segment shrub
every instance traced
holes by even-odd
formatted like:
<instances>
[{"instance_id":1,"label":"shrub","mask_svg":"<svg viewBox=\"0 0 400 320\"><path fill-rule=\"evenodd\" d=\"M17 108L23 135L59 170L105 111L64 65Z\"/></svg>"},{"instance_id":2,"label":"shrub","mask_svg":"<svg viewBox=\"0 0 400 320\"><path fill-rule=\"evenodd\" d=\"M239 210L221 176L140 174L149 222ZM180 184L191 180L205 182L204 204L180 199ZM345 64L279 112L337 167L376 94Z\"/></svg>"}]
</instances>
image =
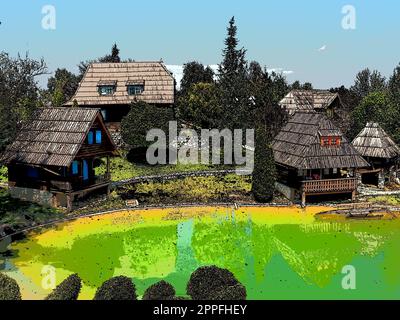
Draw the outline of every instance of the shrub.
<instances>
[{"instance_id":1,"label":"shrub","mask_svg":"<svg viewBox=\"0 0 400 320\"><path fill-rule=\"evenodd\" d=\"M110 279L106 281L102 284L100 288L98 288L95 295L94 300L137 300L136 289L131 279L127 277L123 276L119 276Z\"/></svg>"},{"instance_id":2,"label":"shrub","mask_svg":"<svg viewBox=\"0 0 400 320\"><path fill-rule=\"evenodd\" d=\"M0 300L21 300L20 288L15 280L5 275L0 273Z\"/></svg>"},{"instance_id":3,"label":"shrub","mask_svg":"<svg viewBox=\"0 0 400 320\"><path fill-rule=\"evenodd\" d=\"M67 278L55 288L53 292L47 296L45 300L77 300L81 289L81 281L80 277L76 274L72 274L74 275L71 275Z\"/></svg>"},{"instance_id":4,"label":"shrub","mask_svg":"<svg viewBox=\"0 0 400 320\"><path fill-rule=\"evenodd\" d=\"M187 294L190 295L193 300L208 300L226 297L230 295L235 297L235 290L243 292L244 291L237 286L242 286L239 282L229 270L219 268L215 266L199 267L191 276L187 286ZM228 288L232 287L232 289Z\"/></svg>"},{"instance_id":5,"label":"shrub","mask_svg":"<svg viewBox=\"0 0 400 320\"><path fill-rule=\"evenodd\" d=\"M241 284L237 283L239 284L237 284L233 286L228 286L223 288L219 290L213 295L210 298L210 300L246 300L247 295L245 287Z\"/></svg>"},{"instance_id":6,"label":"shrub","mask_svg":"<svg viewBox=\"0 0 400 320\"><path fill-rule=\"evenodd\" d=\"M173 300L175 296L175 290L173 286L169 283L162 280L162 281L156 283L150 286L145 292L143 296L143 300Z\"/></svg>"}]
</instances>

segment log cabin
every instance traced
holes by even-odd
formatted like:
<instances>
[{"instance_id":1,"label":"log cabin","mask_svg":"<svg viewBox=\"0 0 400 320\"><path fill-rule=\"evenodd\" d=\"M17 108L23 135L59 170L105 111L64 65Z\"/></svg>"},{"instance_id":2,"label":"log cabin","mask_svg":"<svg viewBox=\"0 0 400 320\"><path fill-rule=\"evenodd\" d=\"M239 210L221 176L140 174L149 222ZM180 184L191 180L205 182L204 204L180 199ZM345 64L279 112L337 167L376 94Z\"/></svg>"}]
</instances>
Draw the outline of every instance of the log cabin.
<instances>
[{"instance_id":1,"label":"log cabin","mask_svg":"<svg viewBox=\"0 0 400 320\"><path fill-rule=\"evenodd\" d=\"M362 182L365 184L375 185L381 188L384 188L386 182L393 182L397 179L396 174L399 166L400 152L400 148L391 138L379 124L380 123L369 122L361 131L352 142L352 144L359 154L362 156L371 164L371 168L363 170L360 172L362 176Z\"/></svg>"},{"instance_id":2,"label":"log cabin","mask_svg":"<svg viewBox=\"0 0 400 320\"><path fill-rule=\"evenodd\" d=\"M291 117L275 138L272 145L278 172L277 189L292 201L301 198L301 204L305 205L308 196L314 196L334 194L350 194L355 199L358 182L357 169L369 167L368 162L360 156L352 145L347 140L342 133L328 118L325 114L312 111L298 111Z\"/></svg>"},{"instance_id":3,"label":"log cabin","mask_svg":"<svg viewBox=\"0 0 400 320\"><path fill-rule=\"evenodd\" d=\"M89 65L77 90L73 97L64 105L72 106L75 100L80 107L101 109L104 120L111 133L119 132L121 119L130 111L130 107L133 102L142 101L160 107L169 107L173 106L175 98L175 81L172 74L167 69L163 63L159 61L153 62L133 62L111 63L93 63Z\"/></svg>"},{"instance_id":4,"label":"log cabin","mask_svg":"<svg viewBox=\"0 0 400 320\"><path fill-rule=\"evenodd\" d=\"M100 110L92 108L62 108L39 108L35 113L30 122L23 124L13 143L8 146L1 157L2 162L7 164L8 168L9 191L12 197L55 207L64 207L70 210L75 200L81 199L94 192L108 193L110 185L109 157L116 154L116 148L104 123ZM94 166L96 159L106 161L106 171L104 175L99 176L95 174Z\"/></svg>"}]
</instances>

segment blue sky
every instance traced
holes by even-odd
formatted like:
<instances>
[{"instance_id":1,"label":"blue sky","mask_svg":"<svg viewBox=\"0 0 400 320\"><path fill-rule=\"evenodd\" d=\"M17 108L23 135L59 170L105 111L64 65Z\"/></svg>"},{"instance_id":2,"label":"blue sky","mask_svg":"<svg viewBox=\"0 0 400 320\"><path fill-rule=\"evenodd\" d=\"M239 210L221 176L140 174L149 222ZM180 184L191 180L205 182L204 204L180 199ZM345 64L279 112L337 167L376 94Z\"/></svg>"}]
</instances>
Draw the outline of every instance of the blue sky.
<instances>
[{"instance_id":1,"label":"blue sky","mask_svg":"<svg viewBox=\"0 0 400 320\"><path fill-rule=\"evenodd\" d=\"M32 58L44 57L51 73L58 67L65 67L74 72L79 61L98 57L108 53L112 44L116 42L121 50L121 58L132 58L136 60L157 60L161 58L167 65L180 65L188 61L197 60L205 64L216 64L220 62L227 23L231 16L236 16L240 44L246 48L248 60L256 60L269 68L280 68L287 71L288 82L296 80L309 81L319 88L326 88L343 84L348 85L352 84L355 74L364 67L380 70L385 76L389 76L394 68L400 61L400 43L398 33L400 29L400 2L396 0L302 0L212 0L193 1L183 0L109 0L44 0L1 0L0 13L0 49L14 55L28 51ZM56 30L44 30L41 25L43 16L41 10L44 5L53 5L56 10ZM344 30L341 25L343 15L341 11L344 5L353 5L356 10L356 30Z\"/></svg>"}]
</instances>

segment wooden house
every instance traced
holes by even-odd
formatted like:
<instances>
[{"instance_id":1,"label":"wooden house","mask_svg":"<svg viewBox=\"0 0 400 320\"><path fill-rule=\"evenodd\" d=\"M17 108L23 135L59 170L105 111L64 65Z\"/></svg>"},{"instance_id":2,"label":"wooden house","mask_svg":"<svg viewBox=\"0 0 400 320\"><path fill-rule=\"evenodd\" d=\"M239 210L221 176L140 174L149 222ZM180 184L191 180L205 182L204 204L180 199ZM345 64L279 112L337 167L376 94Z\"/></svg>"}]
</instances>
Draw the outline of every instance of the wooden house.
<instances>
[{"instance_id":1,"label":"wooden house","mask_svg":"<svg viewBox=\"0 0 400 320\"><path fill-rule=\"evenodd\" d=\"M156 106L163 107L170 107L174 104L175 90L175 81L172 75L166 68L162 62L129 62L125 63L92 63L88 68L74 96L65 105L70 106L74 104L74 100L81 107L100 108L106 124L112 133L119 131L122 118L129 112L132 102L139 101L143 101Z\"/></svg>"},{"instance_id":2,"label":"wooden house","mask_svg":"<svg viewBox=\"0 0 400 320\"><path fill-rule=\"evenodd\" d=\"M110 179L109 162L109 157L115 154L116 148L104 123L100 110L92 108L69 108L63 107L59 108L39 108L30 122L23 125L14 142L8 146L0 159L8 165L9 192L14 197L47 205L64 207L71 209L73 202L93 192L109 192ZM96 159L103 159L107 163L105 175L96 176L94 166Z\"/></svg>"},{"instance_id":3,"label":"wooden house","mask_svg":"<svg viewBox=\"0 0 400 320\"><path fill-rule=\"evenodd\" d=\"M351 194L354 200L356 193L358 182L355 170L369 166L368 162L361 157L352 145L346 139L341 132L328 118L325 114L312 111L299 111L292 116L273 141L273 149L278 171L278 181L277 186L279 190L292 200L301 195L302 204L306 204L306 196L333 194Z\"/></svg>"},{"instance_id":4,"label":"wooden house","mask_svg":"<svg viewBox=\"0 0 400 320\"><path fill-rule=\"evenodd\" d=\"M378 185L380 187L384 187L385 182L391 180L391 176L395 179L395 173L398 168L400 156L400 148L389 136L378 123L369 122L362 130L353 141L352 144L357 151L362 156L371 164L372 168L362 171L362 181L366 184Z\"/></svg>"},{"instance_id":5,"label":"wooden house","mask_svg":"<svg viewBox=\"0 0 400 320\"><path fill-rule=\"evenodd\" d=\"M313 111L320 112L324 113L330 117L334 116L334 110L339 108L340 102L340 96L336 93L332 93L328 91L324 90L314 90L292 90L280 101L279 105L284 109L291 115L298 111Z\"/></svg>"}]
</instances>

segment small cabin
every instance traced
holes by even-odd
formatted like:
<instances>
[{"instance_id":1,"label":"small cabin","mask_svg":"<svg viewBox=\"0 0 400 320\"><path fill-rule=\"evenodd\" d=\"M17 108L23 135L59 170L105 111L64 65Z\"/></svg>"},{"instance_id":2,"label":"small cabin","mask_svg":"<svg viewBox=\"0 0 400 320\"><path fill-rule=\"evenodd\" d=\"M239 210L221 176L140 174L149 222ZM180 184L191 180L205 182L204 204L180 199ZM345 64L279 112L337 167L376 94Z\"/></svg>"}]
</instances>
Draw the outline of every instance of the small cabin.
<instances>
[{"instance_id":1,"label":"small cabin","mask_svg":"<svg viewBox=\"0 0 400 320\"><path fill-rule=\"evenodd\" d=\"M8 165L8 176L9 192L13 197L46 205L71 209L74 201L81 199L92 193L108 193L110 185L110 157L116 154L116 148L105 125L100 110L89 108L63 108L39 108L30 122L23 125L14 142L8 146L0 159ZM106 169L103 175L95 175L95 165L104 161Z\"/></svg>"},{"instance_id":2,"label":"small cabin","mask_svg":"<svg viewBox=\"0 0 400 320\"><path fill-rule=\"evenodd\" d=\"M362 183L370 185L375 185L383 188L386 182L394 182L397 178L396 173L399 168L400 152L400 148L391 138L379 124L380 123L369 122L361 131L353 141L352 144L359 154L367 160L371 164L371 168L361 171L362 177Z\"/></svg>"},{"instance_id":3,"label":"small cabin","mask_svg":"<svg viewBox=\"0 0 400 320\"><path fill-rule=\"evenodd\" d=\"M331 118L334 116L334 110L339 108L341 104L340 98L338 93L333 93L329 91L325 90L318 90L315 89L311 90L292 90L280 101L279 105L289 113L289 115L293 115L295 112L302 111L314 111L324 113Z\"/></svg>"},{"instance_id":4,"label":"small cabin","mask_svg":"<svg viewBox=\"0 0 400 320\"><path fill-rule=\"evenodd\" d=\"M101 109L104 120L111 133L120 132L120 123L123 117L127 115L133 102L142 101L158 107L170 107L174 104L175 96L175 81L172 74L167 69L163 63L158 60L153 62L133 62L111 63L94 63L90 64L75 94L66 104L66 106L72 106L75 100L80 107Z\"/></svg>"},{"instance_id":5,"label":"small cabin","mask_svg":"<svg viewBox=\"0 0 400 320\"><path fill-rule=\"evenodd\" d=\"M355 199L358 182L357 169L370 167L368 162L359 155L355 149L347 140L342 133L328 118L324 113L312 111L298 111L293 114L274 140L272 145L278 172L277 187L284 195L292 201L301 198L301 203L305 205L307 198L325 195L338 194L348 195Z\"/></svg>"}]
</instances>

